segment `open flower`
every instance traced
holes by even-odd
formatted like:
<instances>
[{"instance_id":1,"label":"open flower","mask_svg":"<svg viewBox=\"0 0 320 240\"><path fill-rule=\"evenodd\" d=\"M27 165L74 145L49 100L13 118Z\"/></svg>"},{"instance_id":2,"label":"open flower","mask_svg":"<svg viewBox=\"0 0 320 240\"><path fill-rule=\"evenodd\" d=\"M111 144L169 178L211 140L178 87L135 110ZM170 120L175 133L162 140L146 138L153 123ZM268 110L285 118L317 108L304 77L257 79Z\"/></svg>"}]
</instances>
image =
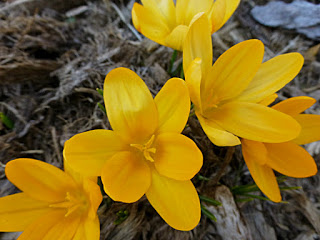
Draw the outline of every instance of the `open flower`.
<instances>
[{"instance_id":1,"label":"open flower","mask_svg":"<svg viewBox=\"0 0 320 240\"><path fill-rule=\"evenodd\" d=\"M182 51L184 39L188 31L189 25L197 18L199 13L203 12L207 13L210 19L210 32L213 33L220 29L231 16L239 4L240 0L177 0L175 5L173 0L142 0L142 5L135 2L132 11L132 20L136 29L148 38L162 45L178 50Z\"/></svg>"},{"instance_id":2,"label":"open flower","mask_svg":"<svg viewBox=\"0 0 320 240\"><path fill-rule=\"evenodd\" d=\"M90 176L101 176L105 191L113 200L130 203L138 200L145 194L151 204L165 221L174 228L181 230L189 230L195 227L200 219L200 202L195 188L190 180L200 169L202 165L202 154L194 142L180 133L184 128L188 118L190 109L190 99L185 82L181 79L175 78L168 80L154 100L147 87L140 77L131 70L123 68L118 68L111 71L106 77L104 85L104 100L109 121L113 130L94 130L78 134L73 137L65 143L64 155L68 163L77 171Z\"/></svg>"},{"instance_id":3,"label":"open flower","mask_svg":"<svg viewBox=\"0 0 320 240\"><path fill-rule=\"evenodd\" d=\"M33 159L18 159L10 161L6 166L5 171L7 177L13 184L19 188L23 192L0 198L0 231L5 232L10 232L23 231L18 240L76 240L85 239L100 240L100 226L98 217L96 213L102 198L99 186L91 180L82 178L75 173L70 169L65 172L49 164Z\"/></svg>"},{"instance_id":4,"label":"open flower","mask_svg":"<svg viewBox=\"0 0 320 240\"><path fill-rule=\"evenodd\" d=\"M277 202L281 201L281 196L277 181L272 169L285 175L297 178L303 178L312 176L317 173L317 167L311 155L299 144L306 144L315 141L320 140L320 115L304 114L300 114L315 103L315 99L308 97L294 97L283 101L273 106L272 108L282 112L291 116L298 121L302 128L299 136L292 141L280 143L268 143L253 141L245 139L241 139L242 145L242 150L244 158L252 177L257 185L265 195L269 197L272 201Z\"/></svg>"},{"instance_id":5,"label":"open flower","mask_svg":"<svg viewBox=\"0 0 320 240\"><path fill-rule=\"evenodd\" d=\"M234 46L221 55L212 66L212 47L208 17L204 14L192 24L186 38L183 53L183 65L191 99L195 106L195 112L205 133L214 144L220 146L231 146L241 144L237 136L251 140L277 143L291 140L299 134L300 126L292 117L263 105L260 102L280 89L297 75L303 64L303 57L298 53L291 53L278 56L262 64L264 52L264 44L258 40L250 40L242 42Z\"/></svg>"}]
</instances>

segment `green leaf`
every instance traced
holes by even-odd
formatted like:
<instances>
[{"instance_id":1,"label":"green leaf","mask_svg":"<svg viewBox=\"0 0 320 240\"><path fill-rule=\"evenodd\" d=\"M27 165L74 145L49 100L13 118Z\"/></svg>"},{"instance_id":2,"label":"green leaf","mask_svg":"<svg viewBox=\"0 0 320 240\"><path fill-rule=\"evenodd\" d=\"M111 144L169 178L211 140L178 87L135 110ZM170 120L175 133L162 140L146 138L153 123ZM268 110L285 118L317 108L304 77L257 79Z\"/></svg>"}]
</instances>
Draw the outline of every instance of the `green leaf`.
<instances>
[{"instance_id":1,"label":"green leaf","mask_svg":"<svg viewBox=\"0 0 320 240\"><path fill-rule=\"evenodd\" d=\"M210 179L201 175L198 175L198 179L204 181L209 181Z\"/></svg>"},{"instance_id":2,"label":"green leaf","mask_svg":"<svg viewBox=\"0 0 320 240\"><path fill-rule=\"evenodd\" d=\"M231 192L234 194L241 194L251 192L261 191L260 190L257 186L257 185L253 183L254 184L249 184L240 186L236 186L232 188L231 187Z\"/></svg>"},{"instance_id":3,"label":"green leaf","mask_svg":"<svg viewBox=\"0 0 320 240\"><path fill-rule=\"evenodd\" d=\"M245 196L253 199L257 199L267 201L272 201L270 199L262 196L251 194L241 194L241 196Z\"/></svg>"},{"instance_id":4,"label":"green leaf","mask_svg":"<svg viewBox=\"0 0 320 240\"><path fill-rule=\"evenodd\" d=\"M217 222L217 220L215 216L203 205L201 203L201 209L202 213L210 219L215 222Z\"/></svg>"},{"instance_id":5,"label":"green leaf","mask_svg":"<svg viewBox=\"0 0 320 240\"><path fill-rule=\"evenodd\" d=\"M97 103L97 104L100 109L100 110L106 114L106 110L104 106L100 103Z\"/></svg>"},{"instance_id":6,"label":"green leaf","mask_svg":"<svg viewBox=\"0 0 320 240\"><path fill-rule=\"evenodd\" d=\"M293 187L280 187L280 190L284 191L289 190L296 190L301 189L303 188L299 186L295 186Z\"/></svg>"},{"instance_id":7,"label":"green leaf","mask_svg":"<svg viewBox=\"0 0 320 240\"><path fill-rule=\"evenodd\" d=\"M116 214L118 217L118 219L114 221L114 224L117 225L121 224L123 222L128 218L129 214L128 210L121 210L116 213Z\"/></svg>"},{"instance_id":8,"label":"green leaf","mask_svg":"<svg viewBox=\"0 0 320 240\"><path fill-rule=\"evenodd\" d=\"M200 200L204 201L205 202L209 203L215 206L221 206L222 204L222 203L218 201L208 197L201 195L199 195Z\"/></svg>"},{"instance_id":9,"label":"green leaf","mask_svg":"<svg viewBox=\"0 0 320 240\"><path fill-rule=\"evenodd\" d=\"M96 88L96 90L102 97L103 95L103 90L99 88Z\"/></svg>"},{"instance_id":10,"label":"green leaf","mask_svg":"<svg viewBox=\"0 0 320 240\"><path fill-rule=\"evenodd\" d=\"M254 200L253 198L238 198L237 197L236 202L248 202Z\"/></svg>"},{"instance_id":11,"label":"green leaf","mask_svg":"<svg viewBox=\"0 0 320 240\"><path fill-rule=\"evenodd\" d=\"M14 125L13 121L6 116L3 112L0 112L0 119L1 121L5 126L11 130L12 128L13 130Z\"/></svg>"}]
</instances>

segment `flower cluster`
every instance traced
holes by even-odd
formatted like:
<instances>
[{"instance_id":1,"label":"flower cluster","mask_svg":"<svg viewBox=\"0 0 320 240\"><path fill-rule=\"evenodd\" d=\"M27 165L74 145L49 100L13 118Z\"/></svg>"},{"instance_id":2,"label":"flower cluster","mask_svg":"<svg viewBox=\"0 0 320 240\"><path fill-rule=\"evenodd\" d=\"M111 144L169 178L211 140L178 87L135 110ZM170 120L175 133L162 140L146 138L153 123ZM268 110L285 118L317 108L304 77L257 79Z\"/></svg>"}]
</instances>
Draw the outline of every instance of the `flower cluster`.
<instances>
[{"instance_id":1,"label":"flower cluster","mask_svg":"<svg viewBox=\"0 0 320 240\"><path fill-rule=\"evenodd\" d=\"M313 158L300 145L320 140L320 115L301 114L316 102L313 98L301 96L288 99L268 107L277 97L276 93L294 78L303 66L304 58L298 53L282 54L263 63L264 45L260 40L248 40L237 44L225 52L212 64L212 47L211 34L223 26L239 4L239 0L177 0L175 5L172 0L142 0L142 4L135 3L132 10L132 22L139 32L158 43L179 50L183 50L183 65L185 80L178 78L170 78L154 98L142 79L134 72L125 68L118 68L109 72L105 79L103 94L106 111L112 130L99 129L77 134L65 143L63 154L65 171L43 162L31 159L18 159L8 162L5 170L7 178L23 192L0 198L0 231L24 231L18 239L75 240L86 239L98 240L100 231L97 211L102 199L96 177L101 177L104 191L112 200L127 203L136 202L145 195L152 206L171 227L186 232L196 227L200 220L201 211L198 193L191 180L201 169L203 162L202 153L191 139L181 134L189 118L191 99L195 114L208 138L217 146L230 146L241 145L244 160L256 184L269 199L275 202L281 201L280 191L273 170L285 175L298 178L308 177L316 174L317 168Z\"/></svg>"}]
</instances>

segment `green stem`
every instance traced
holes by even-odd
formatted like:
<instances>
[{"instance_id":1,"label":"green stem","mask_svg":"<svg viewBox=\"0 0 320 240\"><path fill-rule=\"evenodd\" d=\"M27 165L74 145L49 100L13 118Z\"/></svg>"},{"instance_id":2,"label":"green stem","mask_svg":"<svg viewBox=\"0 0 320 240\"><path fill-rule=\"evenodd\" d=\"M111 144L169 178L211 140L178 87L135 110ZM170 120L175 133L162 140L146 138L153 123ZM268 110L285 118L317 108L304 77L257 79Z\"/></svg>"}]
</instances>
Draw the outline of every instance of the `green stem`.
<instances>
[{"instance_id":1,"label":"green stem","mask_svg":"<svg viewBox=\"0 0 320 240\"><path fill-rule=\"evenodd\" d=\"M168 72L170 76L172 75L172 71L173 65L177 57L178 52L179 51L175 50L174 51L171 58L169 66Z\"/></svg>"}]
</instances>

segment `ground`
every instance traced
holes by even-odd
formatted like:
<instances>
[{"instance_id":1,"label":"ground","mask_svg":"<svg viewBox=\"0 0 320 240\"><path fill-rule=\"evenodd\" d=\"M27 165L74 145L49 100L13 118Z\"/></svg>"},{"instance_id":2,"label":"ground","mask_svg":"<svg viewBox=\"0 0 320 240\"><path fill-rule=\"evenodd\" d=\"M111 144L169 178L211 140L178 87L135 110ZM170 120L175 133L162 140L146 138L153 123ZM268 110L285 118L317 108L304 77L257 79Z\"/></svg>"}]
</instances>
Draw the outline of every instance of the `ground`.
<instances>
[{"instance_id":1,"label":"ground","mask_svg":"<svg viewBox=\"0 0 320 240\"><path fill-rule=\"evenodd\" d=\"M95 88L102 88L104 78L109 71L117 67L126 67L135 71L147 84L154 96L170 77L167 72L173 50L154 43L140 35L133 27L130 13L134 1L69 0L33 0L27 1L19 0L1 1L0 3L0 112L4 113L14 124L13 128L0 124L0 196L5 196L17 191L6 179L4 172L5 164L12 159L24 157L39 159L62 168L62 151L64 142L75 134L93 129L110 129L107 117L96 104L104 102ZM320 239L320 175L305 179L285 179L281 186L292 187L298 186L302 189L281 192L285 203L278 203L257 199L250 201L239 201L239 195L234 195L231 191L233 187L254 183L243 161L240 148L217 148L207 139L194 115L189 120L183 133L195 141L203 153L205 162L199 176L192 179L200 194L217 200L223 204L217 207L203 202L207 210L218 219L215 223L204 214L198 227L189 232L179 232L168 226L156 213L145 198L134 204L125 204L113 202L106 197L103 205L99 210L101 225L101 239L164 239L215 239L219 240L240 239L264 240L283 239L305 240ZM267 0L243 0L234 15L222 29L213 35L213 48L214 60L232 45L244 40L254 38L262 40L266 47L265 60L283 53L297 51L305 56L305 64L300 74L280 92L279 99L302 95L312 96L318 101L308 112L320 115L319 101L320 97L320 63L319 46L316 42L294 32L277 28L268 28L257 23L249 14L253 6L266 4ZM319 165L320 157L320 148L317 142L306 147ZM17 234L0 233L0 239L17 239ZM177 69L182 61L179 54L172 69ZM258 196L264 196L259 192L254 192Z\"/></svg>"}]
</instances>

